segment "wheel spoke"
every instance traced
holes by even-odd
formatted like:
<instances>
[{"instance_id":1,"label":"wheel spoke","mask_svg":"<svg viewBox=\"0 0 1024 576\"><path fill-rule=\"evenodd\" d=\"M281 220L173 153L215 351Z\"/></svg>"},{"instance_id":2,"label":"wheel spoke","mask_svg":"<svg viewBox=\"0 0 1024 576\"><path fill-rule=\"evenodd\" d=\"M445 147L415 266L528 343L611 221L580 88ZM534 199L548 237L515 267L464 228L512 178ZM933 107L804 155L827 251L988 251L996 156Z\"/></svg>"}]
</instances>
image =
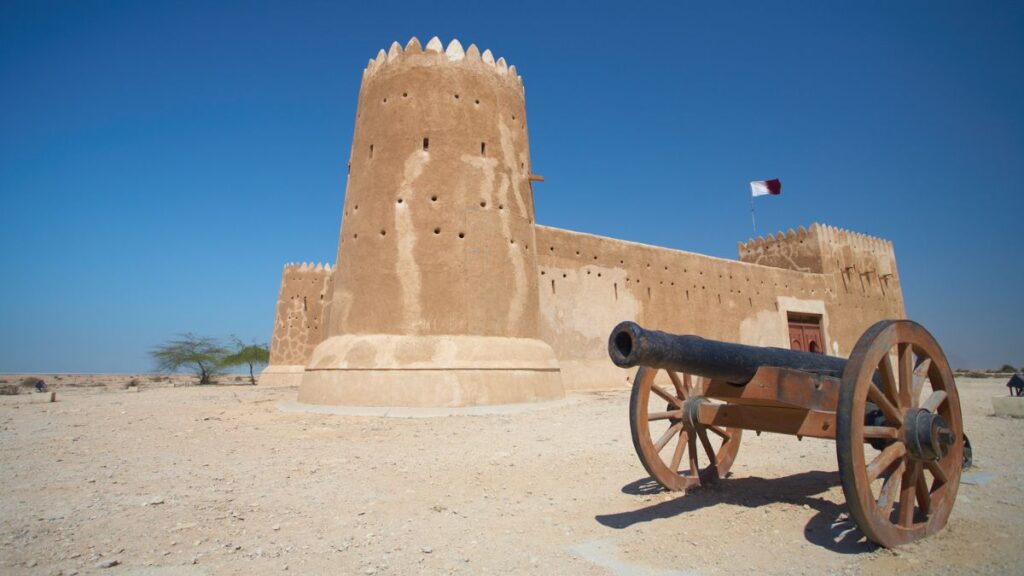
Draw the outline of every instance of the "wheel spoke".
<instances>
[{"instance_id":1,"label":"wheel spoke","mask_svg":"<svg viewBox=\"0 0 1024 576\"><path fill-rule=\"evenodd\" d=\"M923 357L924 358L919 357L919 361L915 367L914 372L914 387L913 394L918 397L922 388L924 387L925 381L929 379L929 372L932 362L931 358Z\"/></svg>"},{"instance_id":2,"label":"wheel spoke","mask_svg":"<svg viewBox=\"0 0 1024 576\"><path fill-rule=\"evenodd\" d=\"M898 385L890 356L887 352L882 357L878 365L882 387L887 397L891 402L898 403Z\"/></svg>"},{"instance_id":3,"label":"wheel spoke","mask_svg":"<svg viewBox=\"0 0 1024 576\"><path fill-rule=\"evenodd\" d=\"M945 402L948 396L946 392L942 390L935 390L929 397L920 407L931 412L936 412L943 402Z\"/></svg>"},{"instance_id":4,"label":"wheel spoke","mask_svg":"<svg viewBox=\"0 0 1024 576\"><path fill-rule=\"evenodd\" d=\"M877 456L872 461L867 467L867 471L868 481L871 482L878 478L880 474L886 470L896 459L906 455L906 449L904 444L900 442L895 442L887 447Z\"/></svg>"},{"instance_id":5,"label":"wheel spoke","mask_svg":"<svg viewBox=\"0 0 1024 576\"><path fill-rule=\"evenodd\" d=\"M672 437L678 433L682 428L682 422L677 422L677 423L668 428L655 444L655 451L660 452Z\"/></svg>"},{"instance_id":6,"label":"wheel spoke","mask_svg":"<svg viewBox=\"0 0 1024 576\"><path fill-rule=\"evenodd\" d=\"M680 379L678 374L671 370L667 370L668 374L672 382L678 397L685 400L689 395L689 386L685 384ZM689 378L689 375L684 374L684 378Z\"/></svg>"},{"instance_id":7,"label":"wheel spoke","mask_svg":"<svg viewBox=\"0 0 1024 576\"><path fill-rule=\"evenodd\" d=\"M879 426L864 426L864 439L888 439L895 440L899 439L898 428Z\"/></svg>"},{"instance_id":8,"label":"wheel spoke","mask_svg":"<svg viewBox=\"0 0 1024 576\"><path fill-rule=\"evenodd\" d=\"M699 395L702 393L703 385L703 379L698 377L695 383L694 378L689 374L684 374L684 384L689 395Z\"/></svg>"},{"instance_id":9,"label":"wheel spoke","mask_svg":"<svg viewBox=\"0 0 1024 576\"><path fill-rule=\"evenodd\" d=\"M688 434L687 442L688 446L688 451L690 471L691 476L695 478L699 478L699 468L697 450L697 440L696 436L692 434Z\"/></svg>"},{"instance_id":10,"label":"wheel spoke","mask_svg":"<svg viewBox=\"0 0 1024 576\"><path fill-rule=\"evenodd\" d=\"M917 475L915 485L916 497L918 505L922 512L926 516L930 514L930 503L931 499L927 484L927 480L924 475L925 474L919 472Z\"/></svg>"},{"instance_id":11,"label":"wheel spoke","mask_svg":"<svg viewBox=\"0 0 1024 576\"><path fill-rule=\"evenodd\" d=\"M687 442L687 433L682 429L679 434L675 449L672 458L670 467L673 473L677 473Z\"/></svg>"},{"instance_id":12,"label":"wheel spoke","mask_svg":"<svg viewBox=\"0 0 1024 576\"><path fill-rule=\"evenodd\" d=\"M682 409L678 410L659 412L649 413L647 417L648 421L653 421L669 419L674 418L682 418Z\"/></svg>"},{"instance_id":13,"label":"wheel spoke","mask_svg":"<svg viewBox=\"0 0 1024 576\"><path fill-rule=\"evenodd\" d=\"M724 441L729 441L731 437L730 435L719 427L714 425L708 425L707 428L717 435L721 437Z\"/></svg>"},{"instance_id":14,"label":"wheel spoke","mask_svg":"<svg viewBox=\"0 0 1024 576\"><path fill-rule=\"evenodd\" d=\"M898 491L905 465L904 461L900 460L894 470L893 470L886 476L882 487L880 491L880 495L876 503L883 510L883 516L888 518L896 502Z\"/></svg>"},{"instance_id":15,"label":"wheel spoke","mask_svg":"<svg viewBox=\"0 0 1024 576\"><path fill-rule=\"evenodd\" d=\"M914 505L916 497L916 488L917 478L920 474L921 470L921 466L919 462L911 462L902 475L901 490L898 514L898 522L900 526L908 527L912 524Z\"/></svg>"},{"instance_id":16,"label":"wheel spoke","mask_svg":"<svg viewBox=\"0 0 1024 576\"><path fill-rule=\"evenodd\" d=\"M912 398L913 382L913 355L912 346L908 343L899 343L898 348L899 406L905 409L916 405L918 399Z\"/></svg>"},{"instance_id":17,"label":"wheel spoke","mask_svg":"<svg viewBox=\"0 0 1024 576\"><path fill-rule=\"evenodd\" d=\"M681 400L669 394L663 390L658 386L652 383L651 386L651 390L666 401L679 408L681 408Z\"/></svg>"},{"instance_id":18,"label":"wheel spoke","mask_svg":"<svg viewBox=\"0 0 1024 576\"><path fill-rule=\"evenodd\" d=\"M697 430L698 437L713 467L717 465L717 458L713 447L710 442L705 429L702 427Z\"/></svg>"},{"instance_id":19,"label":"wheel spoke","mask_svg":"<svg viewBox=\"0 0 1024 576\"><path fill-rule=\"evenodd\" d=\"M923 378L927 377L932 361L931 359L926 357L922 357L917 364L914 369L914 374L919 377Z\"/></svg>"},{"instance_id":20,"label":"wheel spoke","mask_svg":"<svg viewBox=\"0 0 1024 576\"><path fill-rule=\"evenodd\" d=\"M707 477L709 481L717 481L719 478L719 474L717 464L717 457L707 435L707 431L702 427L697 429L697 432L700 440L709 459L710 463Z\"/></svg>"},{"instance_id":21,"label":"wheel spoke","mask_svg":"<svg viewBox=\"0 0 1024 576\"><path fill-rule=\"evenodd\" d=\"M945 472L942 468L939 462L933 461L925 461L925 465L935 478L935 482L933 485L933 490L938 487L947 483L948 482L948 478ZM958 467L959 463L957 463Z\"/></svg>"},{"instance_id":22,"label":"wheel spoke","mask_svg":"<svg viewBox=\"0 0 1024 576\"><path fill-rule=\"evenodd\" d=\"M902 425L902 414L886 397L874 384L868 386L868 398L881 409L886 418L891 422L898 425Z\"/></svg>"}]
</instances>

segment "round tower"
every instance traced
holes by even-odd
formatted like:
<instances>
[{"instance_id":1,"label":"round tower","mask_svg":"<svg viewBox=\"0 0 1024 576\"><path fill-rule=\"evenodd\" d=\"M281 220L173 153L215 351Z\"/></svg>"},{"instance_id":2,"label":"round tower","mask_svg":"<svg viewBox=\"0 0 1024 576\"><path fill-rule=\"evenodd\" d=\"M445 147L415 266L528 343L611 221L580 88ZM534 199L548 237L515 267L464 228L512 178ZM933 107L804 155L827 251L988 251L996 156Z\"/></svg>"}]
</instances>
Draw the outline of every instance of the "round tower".
<instances>
[{"instance_id":1,"label":"round tower","mask_svg":"<svg viewBox=\"0 0 1024 576\"><path fill-rule=\"evenodd\" d=\"M553 349L539 339L539 307L534 216L523 84L514 67L471 44L465 51L456 39L446 48L434 37L423 49L414 37L404 49L396 43L368 63L361 85L349 169L327 339L315 349L303 377L299 398L301 402L365 406L455 406L542 401L564 396Z\"/></svg>"}]
</instances>

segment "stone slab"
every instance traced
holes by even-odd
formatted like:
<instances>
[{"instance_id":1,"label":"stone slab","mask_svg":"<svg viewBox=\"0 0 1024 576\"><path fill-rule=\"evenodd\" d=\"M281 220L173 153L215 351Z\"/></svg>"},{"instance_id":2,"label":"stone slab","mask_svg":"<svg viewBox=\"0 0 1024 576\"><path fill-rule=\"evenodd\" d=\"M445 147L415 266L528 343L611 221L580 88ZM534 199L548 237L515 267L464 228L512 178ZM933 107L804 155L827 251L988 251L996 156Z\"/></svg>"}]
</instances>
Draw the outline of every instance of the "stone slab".
<instances>
[{"instance_id":1,"label":"stone slab","mask_svg":"<svg viewBox=\"0 0 1024 576\"><path fill-rule=\"evenodd\" d=\"M997 396L999 397L992 397L992 403L995 416L1019 418L1024 418L1024 397Z\"/></svg>"}]
</instances>

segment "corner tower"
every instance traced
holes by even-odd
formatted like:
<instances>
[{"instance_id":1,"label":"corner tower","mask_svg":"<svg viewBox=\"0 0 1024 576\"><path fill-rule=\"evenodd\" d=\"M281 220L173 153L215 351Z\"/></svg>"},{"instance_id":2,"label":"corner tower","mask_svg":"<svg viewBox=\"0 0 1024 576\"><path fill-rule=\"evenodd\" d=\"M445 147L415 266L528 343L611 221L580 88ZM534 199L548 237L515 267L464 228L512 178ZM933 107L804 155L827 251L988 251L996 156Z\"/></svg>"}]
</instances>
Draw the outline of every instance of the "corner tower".
<instances>
[{"instance_id":1,"label":"corner tower","mask_svg":"<svg viewBox=\"0 0 1024 576\"><path fill-rule=\"evenodd\" d=\"M558 365L551 347L539 339L539 305L533 204L523 84L514 67L471 44L465 51L456 39L445 49L436 37L423 48L414 37L404 49L396 43L369 62L363 74L351 153L327 337L314 351L302 379L299 398L301 402L363 406L456 406L539 401L563 397Z\"/></svg>"}]
</instances>

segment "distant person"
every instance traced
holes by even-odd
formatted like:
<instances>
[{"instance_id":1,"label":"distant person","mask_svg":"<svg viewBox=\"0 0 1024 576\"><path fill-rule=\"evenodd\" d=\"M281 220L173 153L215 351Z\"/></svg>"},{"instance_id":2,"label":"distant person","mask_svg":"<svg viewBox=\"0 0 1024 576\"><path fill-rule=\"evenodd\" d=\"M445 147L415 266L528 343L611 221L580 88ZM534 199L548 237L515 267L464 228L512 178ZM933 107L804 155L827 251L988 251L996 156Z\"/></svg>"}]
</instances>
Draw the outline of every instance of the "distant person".
<instances>
[{"instance_id":1,"label":"distant person","mask_svg":"<svg viewBox=\"0 0 1024 576\"><path fill-rule=\"evenodd\" d=\"M47 387L46 386L45 381L41 379L36 379L35 384L35 389L38 393L45 392Z\"/></svg>"},{"instance_id":2,"label":"distant person","mask_svg":"<svg viewBox=\"0 0 1024 576\"><path fill-rule=\"evenodd\" d=\"M1024 396L1024 378L1019 374L1014 374L1007 383L1006 385L1010 390L1011 396L1021 397Z\"/></svg>"}]
</instances>

